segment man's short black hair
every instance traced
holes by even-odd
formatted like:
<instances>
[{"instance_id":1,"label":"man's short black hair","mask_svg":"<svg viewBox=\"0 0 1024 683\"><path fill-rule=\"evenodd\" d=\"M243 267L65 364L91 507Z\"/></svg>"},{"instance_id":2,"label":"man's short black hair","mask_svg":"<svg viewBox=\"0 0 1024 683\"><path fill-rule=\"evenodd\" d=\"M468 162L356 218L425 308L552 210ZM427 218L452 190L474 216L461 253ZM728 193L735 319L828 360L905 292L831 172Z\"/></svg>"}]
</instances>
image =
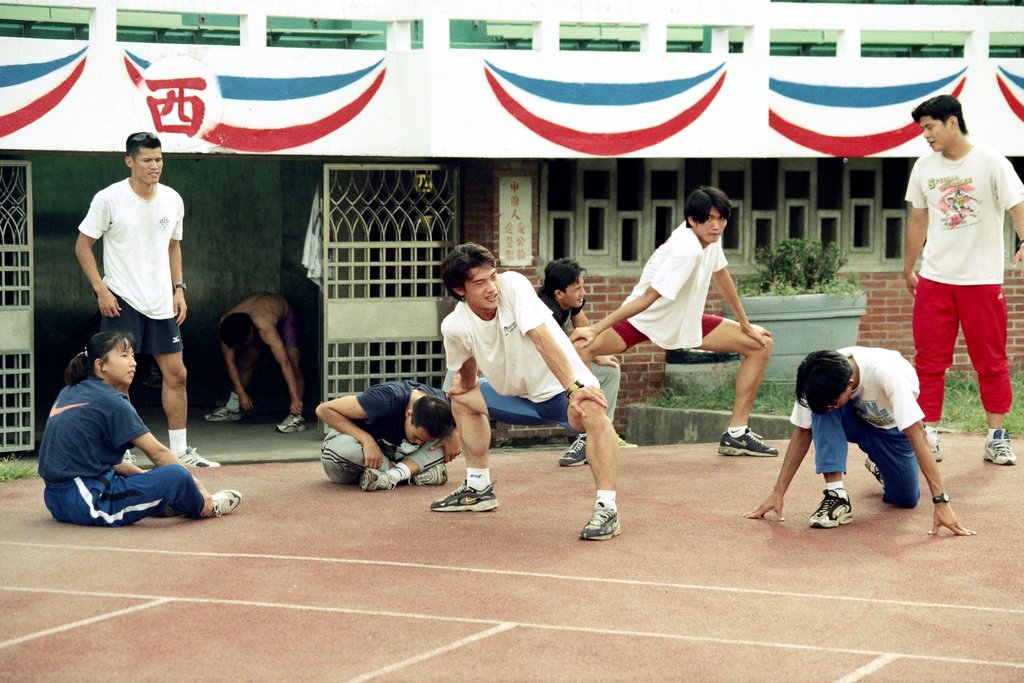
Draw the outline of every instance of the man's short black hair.
<instances>
[{"instance_id":1,"label":"man's short black hair","mask_svg":"<svg viewBox=\"0 0 1024 683\"><path fill-rule=\"evenodd\" d=\"M960 131L965 135L969 134L963 117L962 106L958 99L951 95L946 94L930 98L919 104L912 112L912 116L915 122L920 123L921 118L928 116L945 124L951 116L956 116Z\"/></svg>"},{"instance_id":2,"label":"man's short black hair","mask_svg":"<svg viewBox=\"0 0 1024 683\"><path fill-rule=\"evenodd\" d=\"M437 396L429 395L422 397L413 403L411 421L414 426L424 429L435 439L443 439L449 436L455 428L455 424L450 405L446 399Z\"/></svg>"},{"instance_id":3,"label":"man's short black hair","mask_svg":"<svg viewBox=\"0 0 1024 683\"><path fill-rule=\"evenodd\" d=\"M718 210L721 217L726 220L730 217L732 209L731 201L723 191L715 187L707 186L702 186L690 193L686 200L684 207L684 218L693 218L698 223L703 223L707 221L713 208Z\"/></svg>"},{"instance_id":4,"label":"man's short black hair","mask_svg":"<svg viewBox=\"0 0 1024 683\"><path fill-rule=\"evenodd\" d=\"M465 243L456 246L445 258L441 265L441 277L449 293L455 298L461 301L465 298L455 293L454 288L464 289L466 280L470 271L478 267L486 265L496 269L496 261L492 253L483 246L473 243Z\"/></svg>"},{"instance_id":5,"label":"man's short black hair","mask_svg":"<svg viewBox=\"0 0 1024 683\"><path fill-rule=\"evenodd\" d=\"M846 389L853 374L853 365L847 357L835 350L822 350L809 353L801 363L797 371L796 386L797 401L817 414L825 414L833 408L838 398Z\"/></svg>"},{"instance_id":6,"label":"man's short black hair","mask_svg":"<svg viewBox=\"0 0 1024 683\"><path fill-rule=\"evenodd\" d=\"M125 147L127 156L134 158L138 155L141 149L160 149L162 146L160 140L154 133L141 132L129 135L126 139Z\"/></svg>"},{"instance_id":7,"label":"man's short black hair","mask_svg":"<svg viewBox=\"0 0 1024 683\"><path fill-rule=\"evenodd\" d=\"M556 291L566 291L568 287L578 281L586 271L577 261L567 258L561 258L548 263L545 268L544 280L541 292L553 297Z\"/></svg>"},{"instance_id":8,"label":"man's short black hair","mask_svg":"<svg viewBox=\"0 0 1024 683\"><path fill-rule=\"evenodd\" d=\"M251 319L249 315L244 313L232 313L224 318L220 324L220 339L227 346L237 351L246 344L254 327Z\"/></svg>"}]
</instances>

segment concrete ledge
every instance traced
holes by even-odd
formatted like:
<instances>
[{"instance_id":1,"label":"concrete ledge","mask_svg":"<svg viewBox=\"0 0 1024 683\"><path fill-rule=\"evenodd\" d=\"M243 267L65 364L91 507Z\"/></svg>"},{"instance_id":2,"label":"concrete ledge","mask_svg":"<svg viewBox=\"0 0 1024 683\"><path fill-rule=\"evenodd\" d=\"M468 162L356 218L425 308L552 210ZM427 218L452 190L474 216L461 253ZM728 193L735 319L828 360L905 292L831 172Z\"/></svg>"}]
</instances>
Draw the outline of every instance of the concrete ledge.
<instances>
[{"instance_id":1,"label":"concrete ledge","mask_svg":"<svg viewBox=\"0 0 1024 683\"><path fill-rule=\"evenodd\" d=\"M728 424L730 415L728 411L703 410L659 407L645 404L632 404L627 407L627 440L642 446L687 443L717 443ZM787 417L759 415L751 415L750 427L767 440L790 439L793 427Z\"/></svg>"}]
</instances>

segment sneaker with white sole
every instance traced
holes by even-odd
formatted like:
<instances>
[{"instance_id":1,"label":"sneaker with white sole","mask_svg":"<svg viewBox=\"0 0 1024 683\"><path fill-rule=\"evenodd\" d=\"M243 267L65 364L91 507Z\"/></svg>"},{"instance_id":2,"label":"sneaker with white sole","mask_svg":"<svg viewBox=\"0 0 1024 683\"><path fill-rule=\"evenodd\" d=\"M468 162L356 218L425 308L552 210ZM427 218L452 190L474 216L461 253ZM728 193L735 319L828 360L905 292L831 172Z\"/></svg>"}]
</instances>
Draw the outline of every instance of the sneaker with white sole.
<instances>
[{"instance_id":1,"label":"sneaker with white sole","mask_svg":"<svg viewBox=\"0 0 1024 683\"><path fill-rule=\"evenodd\" d=\"M213 517L218 517L231 512L240 504L242 498L241 493L235 490L223 490L215 492L211 497L213 502Z\"/></svg>"},{"instance_id":2,"label":"sneaker with white sole","mask_svg":"<svg viewBox=\"0 0 1024 683\"><path fill-rule=\"evenodd\" d=\"M926 437L931 447L931 451L936 462L942 462L941 447L938 431L935 427L925 426L925 431Z\"/></svg>"},{"instance_id":3,"label":"sneaker with white sole","mask_svg":"<svg viewBox=\"0 0 1024 683\"><path fill-rule=\"evenodd\" d=\"M292 433L301 432L306 429L306 421L303 416L290 413L283 421L276 426L276 431L283 433Z\"/></svg>"},{"instance_id":4,"label":"sneaker with white sole","mask_svg":"<svg viewBox=\"0 0 1024 683\"><path fill-rule=\"evenodd\" d=\"M179 461L187 467L204 468L221 467L220 463L207 459L200 455L194 447L187 447L185 453L178 456Z\"/></svg>"},{"instance_id":5,"label":"sneaker with white sole","mask_svg":"<svg viewBox=\"0 0 1024 683\"><path fill-rule=\"evenodd\" d=\"M587 461L586 456L586 440L587 436L585 433L579 435L564 454L559 458L559 465L563 467L572 467L584 465Z\"/></svg>"},{"instance_id":6,"label":"sneaker with white sole","mask_svg":"<svg viewBox=\"0 0 1024 683\"><path fill-rule=\"evenodd\" d=\"M386 472L371 468L364 469L359 481L359 487L364 491L391 490L395 488L397 482Z\"/></svg>"},{"instance_id":7,"label":"sneaker with white sole","mask_svg":"<svg viewBox=\"0 0 1024 683\"><path fill-rule=\"evenodd\" d=\"M828 489L824 491L824 497L817 510L810 518L810 527L815 528L834 528L840 525L848 524L853 521L852 508L849 500L840 496L834 491Z\"/></svg>"},{"instance_id":8,"label":"sneaker with white sole","mask_svg":"<svg viewBox=\"0 0 1024 683\"><path fill-rule=\"evenodd\" d=\"M1016 465L1016 459L1011 446L1009 431L1003 429L996 429L994 438L986 442L985 449L984 459L998 465Z\"/></svg>"},{"instance_id":9,"label":"sneaker with white sole","mask_svg":"<svg viewBox=\"0 0 1024 683\"><path fill-rule=\"evenodd\" d=\"M417 486L439 486L444 484L448 481L446 466L442 461L415 475L410 480L410 484Z\"/></svg>"},{"instance_id":10,"label":"sneaker with white sole","mask_svg":"<svg viewBox=\"0 0 1024 683\"><path fill-rule=\"evenodd\" d=\"M137 459L134 453L129 449L125 451L122 461L122 463L128 464L137 465Z\"/></svg>"},{"instance_id":11,"label":"sneaker with white sole","mask_svg":"<svg viewBox=\"0 0 1024 683\"><path fill-rule=\"evenodd\" d=\"M489 511L497 508L499 504L493 491L493 484L489 484L485 489L479 491L464 483L449 495L431 502L431 510L440 512L459 511Z\"/></svg>"},{"instance_id":12,"label":"sneaker with white sole","mask_svg":"<svg viewBox=\"0 0 1024 683\"><path fill-rule=\"evenodd\" d=\"M884 485L882 477L878 469L876 464L868 457L864 462L865 468L875 477L879 484Z\"/></svg>"},{"instance_id":13,"label":"sneaker with white sole","mask_svg":"<svg viewBox=\"0 0 1024 683\"><path fill-rule=\"evenodd\" d=\"M721 437L718 454L728 456L737 456L742 455L751 456L774 457L779 455L778 450L764 443L761 436L748 429L741 437L732 437L727 430Z\"/></svg>"},{"instance_id":14,"label":"sneaker with white sole","mask_svg":"<svg viewBox=\"0 0 1024 683\"><path fill-rule=\"evenodd\" d=\"M230 422L242 420L242 413L238 410L233 410L229 408L224 404L220 404L214 411L204 416L204 420L210 422Z\"/></svg>"},{"instance_id":15,"label":"sneaker with white sole","mask_svg":"<svg viewBox=\"0 0 1024 683\"><path fill-rule=\"evenodd\" d=\"M621 534L621 530L617 510L606 507L599 502L595 507L590 519L580 532L579 537L584 540L608 540Z\"/></svg>"}]
</instances>

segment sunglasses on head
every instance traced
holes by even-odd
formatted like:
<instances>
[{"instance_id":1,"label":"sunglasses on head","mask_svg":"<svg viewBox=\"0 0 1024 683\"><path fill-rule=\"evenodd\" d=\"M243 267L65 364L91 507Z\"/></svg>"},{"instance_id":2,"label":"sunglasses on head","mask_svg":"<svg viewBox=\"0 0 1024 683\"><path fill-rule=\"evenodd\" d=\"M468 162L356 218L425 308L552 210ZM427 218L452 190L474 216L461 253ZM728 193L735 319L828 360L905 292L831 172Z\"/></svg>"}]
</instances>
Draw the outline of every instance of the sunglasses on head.
<instances>
[{"instance_id":1,"label":"sunglasses on head","mask_svg":"<svg viewBox=\"0 0 1024 683\"><path fill-rule=\"evenodd\" d=\"M134 142L140 142L149 139L153 140L157 139L156 134L149 132L140 132L131 136L129 139Z\"/></svg>"}]
</instances>

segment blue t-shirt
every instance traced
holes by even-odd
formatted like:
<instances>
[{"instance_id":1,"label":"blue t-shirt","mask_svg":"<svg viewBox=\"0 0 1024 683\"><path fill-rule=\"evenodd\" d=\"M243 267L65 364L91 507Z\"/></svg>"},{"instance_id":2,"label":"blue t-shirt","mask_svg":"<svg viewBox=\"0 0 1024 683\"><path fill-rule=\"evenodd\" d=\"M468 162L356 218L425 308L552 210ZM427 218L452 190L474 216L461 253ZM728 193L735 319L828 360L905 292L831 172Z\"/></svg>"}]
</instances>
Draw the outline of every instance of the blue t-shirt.
<instances>
[{"instance_id":1,"label":"blue t-shirt","mask_svg":"<svg viewBox=\"0 0 1024 683\"><path fill-rule=\"evenodd\" d=\"M57 483L80 477L97 477L122 461L125 452L133 439L150 431L142 421L126 395L100 380L92 377L65 388L59 393L47 419L39 451L38 472L45 481Z\"/></svg>"},{"instance_id":2,"label":"blue t-shirt","mask_svg":"<svg viewBox=\"0 0 1024 683\"><path fill-rule=\"evenodd\" d=\"M419 390L429 395L436 396L447 400L446 394L438 389L410 380L401 380L382 383L372 386L357 397L357 401L367 415L367 419L353 421L362 429L368 433L383 446L390 446L392 451L399 446L406 437L405 426L405 415L413 390Z\"/></svg>"}]
</instances>

